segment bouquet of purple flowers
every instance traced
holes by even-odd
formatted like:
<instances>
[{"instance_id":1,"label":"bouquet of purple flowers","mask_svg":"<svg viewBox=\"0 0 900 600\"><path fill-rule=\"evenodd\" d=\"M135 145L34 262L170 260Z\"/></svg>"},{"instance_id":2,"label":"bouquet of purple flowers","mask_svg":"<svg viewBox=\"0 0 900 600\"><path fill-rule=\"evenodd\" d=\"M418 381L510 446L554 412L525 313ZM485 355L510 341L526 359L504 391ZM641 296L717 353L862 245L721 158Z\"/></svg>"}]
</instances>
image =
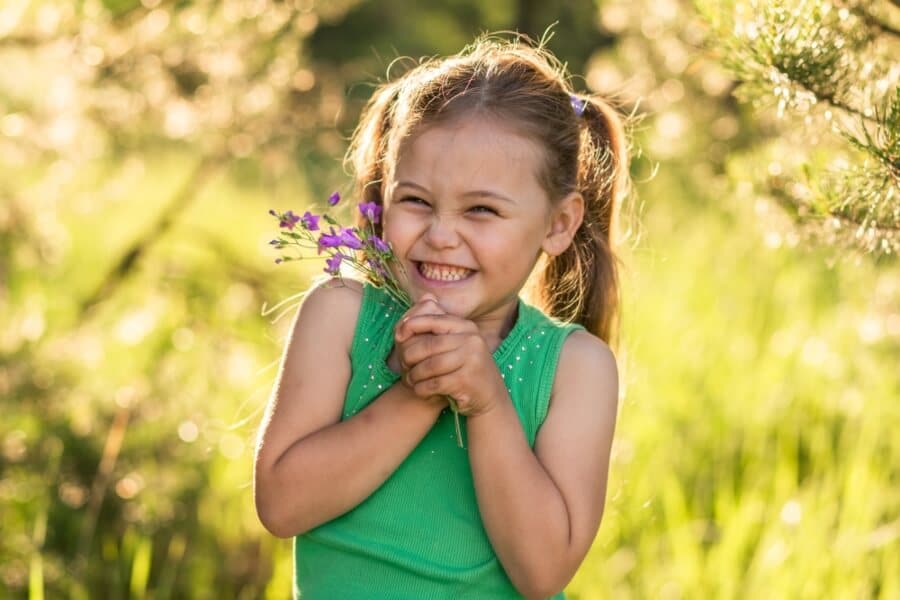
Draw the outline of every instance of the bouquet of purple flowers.
<instances>
[{"instance_id":1,"label":"bouquet of purple flowers","mask_svg":"<svg viewBox=\"0 0 900 600\"><path fill-rule=\"evenodd\" d=\"M312 258L303 252L307 250L316 250L316 256L327 254L325 273L340 277L342 264L348 265L386 291L404 307L409 307L411 303L409 296L398 283L388 267L393 263L402 270L402 266L395 258L389 245L375 234L373 225L379 221L382 208L374 203L360 203L358 209L366 219L367 227L342 227L329 213L315 214L308 211L299 216L290 210L281 214L272 209L268 212L279 220L280 231L278 238L271 240L270 244L280 250L293 247L300 250L296 256L281 256L274 261L278 264L290 261ZM328 199L329 206L336 206L340 201L340 196L336 191ZM320 220L328 224L327 232L320 227Z\"/></svg>"},{"instance_id":2,"label":"bouquet of purple flowers","mask_svg":"<svg viewBox=\"0 0 900 600\"><path fill-rule=\"evenodd\" d=\"M405 275L402 264L397 260L389 244L375 234L374 226L380 219L382 207L374 203L360 203L357 208L365 219L364 227L343 227L329 213L315 214L308 211L298 216L291 209L282 214L270 209L269 214L279 219L279 235L269 243L278 250L293 249L296 255L283 255L274 260L278 264L326 255L324 272L341 278L341 265L347 265L384 290L405 309L411 305L411 298L399 283L390 267L395 266L401 275ZM462 437L457 406L453 399L447 399L454 413L457 442L462 448ZM336 206L341 200L339 193L335 192L328 199L328 206ZM327 233L320 225L320 221L324 221L328 228ZM316 250L316 255L308 255L307 250Z\"/></svg>"}]
</instances>

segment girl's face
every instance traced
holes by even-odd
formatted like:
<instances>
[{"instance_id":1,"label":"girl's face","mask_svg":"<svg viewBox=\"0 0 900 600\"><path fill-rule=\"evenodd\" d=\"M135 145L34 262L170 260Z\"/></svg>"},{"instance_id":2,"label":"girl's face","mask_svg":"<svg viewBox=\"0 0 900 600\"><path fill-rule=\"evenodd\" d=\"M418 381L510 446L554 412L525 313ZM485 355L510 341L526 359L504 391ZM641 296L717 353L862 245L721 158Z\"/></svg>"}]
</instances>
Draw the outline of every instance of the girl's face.
<instances>
[{"instance_id":1,"label":"girl's face","mask_svg":"<svg viewBox=\"0 0 900 600\"><path fill-rule=\"evenodd\" d=\"M540 154L536 144L491 120L472 118L454 123L427 128L408 140L401 151L395 171L385 190L384 236L410 276L409 291L414 301L427 292L434 294L446 312L477 321L506 321L515 309L518 295L542 250L548 250L547 241L554 228L551 206L547 195L537 180Z\"/></svg>"}]
</instances>

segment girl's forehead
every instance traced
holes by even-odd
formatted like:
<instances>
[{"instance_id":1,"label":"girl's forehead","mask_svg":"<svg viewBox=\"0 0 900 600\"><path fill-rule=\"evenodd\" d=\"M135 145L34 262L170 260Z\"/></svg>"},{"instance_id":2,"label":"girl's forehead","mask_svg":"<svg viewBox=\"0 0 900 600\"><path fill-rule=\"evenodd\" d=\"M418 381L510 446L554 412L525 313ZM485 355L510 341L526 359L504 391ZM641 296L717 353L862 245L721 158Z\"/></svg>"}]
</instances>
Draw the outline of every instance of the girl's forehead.
<instances>
[{"instance_id":1,"label":"girl's forehead","mask_svg":"<svg viewBox=\"0 0 900 600\"><path fill-rule=\"evenodd\" d=\"M510 191L520 193L539 186L538 173L541 167L542 155L537 145L533 140L509 127L488 119L470 118L459 122L430 126L416 132L403 143L400 149L393 178L396 182L411 178L420 178L450 186L459 185L474 187L480 184L504 187Z\"/></svg>"}]
</instances>

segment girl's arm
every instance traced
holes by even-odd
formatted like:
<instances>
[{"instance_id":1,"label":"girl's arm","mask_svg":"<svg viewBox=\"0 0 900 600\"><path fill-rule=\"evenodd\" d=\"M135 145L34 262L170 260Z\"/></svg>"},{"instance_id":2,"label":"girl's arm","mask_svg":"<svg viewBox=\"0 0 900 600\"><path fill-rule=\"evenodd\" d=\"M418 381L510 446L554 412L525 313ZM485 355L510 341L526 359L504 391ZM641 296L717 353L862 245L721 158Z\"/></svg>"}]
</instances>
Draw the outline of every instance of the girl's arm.
<instances>
[{"instance_id":1,"label":"girl's arm","mask_svg":"<svg viewBox=\"0 0 900 600\"><path fill-rule=\"evenodd\" d=\"M480 513L493 548L514 586L528 598L545 598L561 590L569 582L587 552L599 526L605 500L608 465L616 414L618 388L615 358L604 342L586 332L576 331L567 337L559 360L548 413L531 450L501 376L475 323L436 310L436 314L415 316L399 321L395 338L401 348L403 364L409 366L405 377L413 391L424 398L431 394L445 394L455 399L459 411L467 415L468 451Z\"/></svg>"},{"instance_id":2,"label":"girl's arm","mask_svg":"<svg viewBox=\"0 0 900 600\"><path fill-rule=\"evenodd\" d=\"M563 348L556 373L549 412L537 436L534 451L529 447L517 415L503 385L494 393L503 397L501 401L491 403L491 408L467 418L469 453L479 508L492 545L512 582L526 597L545 598L562 590L575 574L598 531L605 501L608 469L617 408L618 380L615 358L605 343L585 332L577 331L568 336Z\"/></svg>"},{"instance_id":3,"label":"girl's arm","mask_svg":"<svg viewBox=\"0 0 900 600\"><path fill-rule=\"evenodd\" d=\"M340 421L350 373L349 354L361 302L361 289L358 282L346 281L324 284L309 293L298 312L261 430L255 459L254 488L258 516L265 527L276 536L287 537L299 534L341 515L360 503L388 478L434 424L442 408L439 403L424 401L399 381L352 418Z\"/></svg>"}]
</instances>

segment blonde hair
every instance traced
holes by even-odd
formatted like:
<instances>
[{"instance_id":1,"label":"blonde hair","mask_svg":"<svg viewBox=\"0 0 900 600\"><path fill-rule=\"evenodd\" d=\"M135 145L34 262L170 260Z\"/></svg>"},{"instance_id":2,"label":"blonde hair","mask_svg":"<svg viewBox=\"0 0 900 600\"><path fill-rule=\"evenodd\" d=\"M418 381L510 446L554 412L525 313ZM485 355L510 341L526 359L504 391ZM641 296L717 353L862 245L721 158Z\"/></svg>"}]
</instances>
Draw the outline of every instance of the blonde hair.
<instances>
[{"instance_id":1,"label":"blonde hair","mask_svg":"<svg viewBox=\"0 0 900 600\"><path fill-rule=\"evenodd\" d=\"M354 131L345 161L352 165L357 194L361 201L383 204L384 184L389 181L402 145L422 127L447 123L472 115L491 118L534 140L543 150L543 164L537 178L551 199L557 200L576 190L585 200L585 217L568 249L556 257L544 257L533 286L536 304L556 319L580 324L611 345L618 328L619 288L615 238L618 210L628 187L628 152L622 117L605 100L590 96L578 96L586 104L580 117L573 108L571 90L565 68L548 50L520 35L509 41L492 34L484 34L453 57L427 59L396 79L381 84L369 100Z\"/></svg>"}]
</instances>

